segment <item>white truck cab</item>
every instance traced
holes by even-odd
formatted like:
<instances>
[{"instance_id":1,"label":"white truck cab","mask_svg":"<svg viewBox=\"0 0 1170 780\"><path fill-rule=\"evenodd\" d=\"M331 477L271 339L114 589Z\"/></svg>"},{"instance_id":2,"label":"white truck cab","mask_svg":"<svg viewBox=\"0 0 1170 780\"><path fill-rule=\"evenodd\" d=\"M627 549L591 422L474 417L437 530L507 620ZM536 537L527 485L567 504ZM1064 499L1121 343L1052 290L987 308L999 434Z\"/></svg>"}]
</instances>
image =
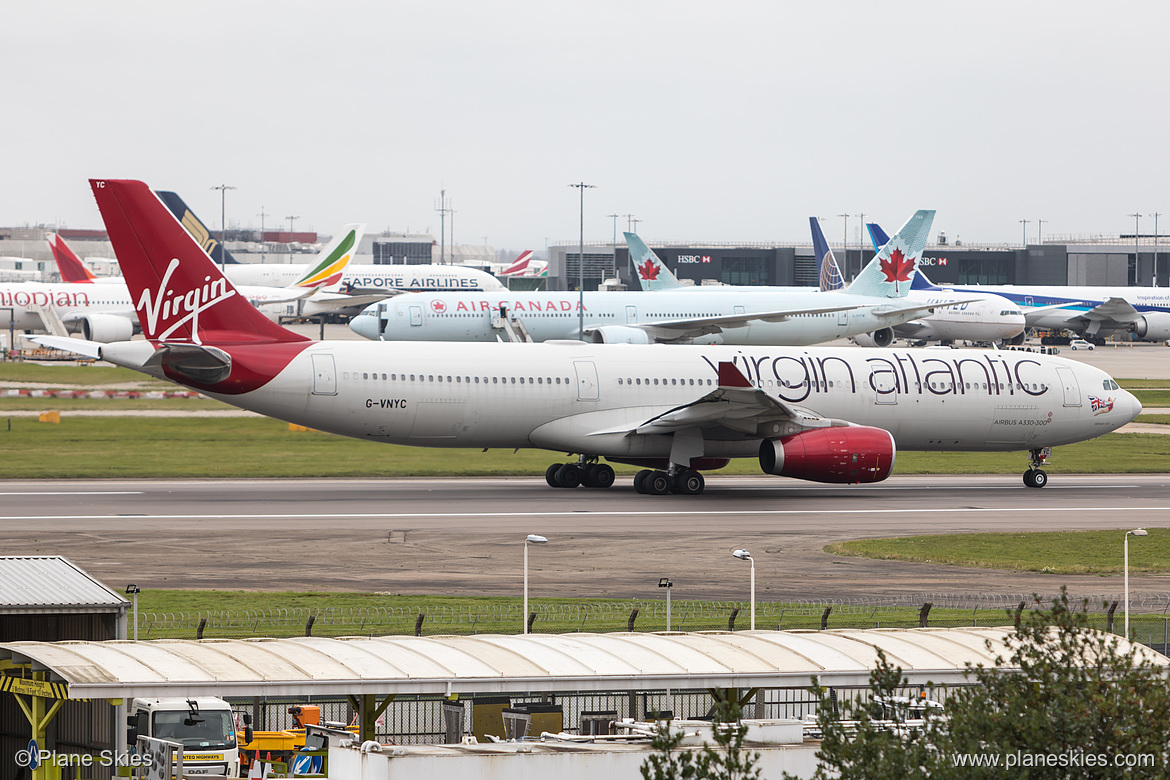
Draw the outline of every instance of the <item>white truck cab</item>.
<instances>
[{"instance_id":1,"label":"white truck cab","mask_svg":"<svg viewBox=\"0 0 1170 780\"><path fill-rule=\"evenodd\" d=\"M140 735L182 743L184 774L203 774L239 777L240 759L236 735L235 716L227 702L218 698L202 697L192 699L180 698L136 698L131 701L127 718L128 728L127 742L132 748Z\"/></svg>"}]
</instances>

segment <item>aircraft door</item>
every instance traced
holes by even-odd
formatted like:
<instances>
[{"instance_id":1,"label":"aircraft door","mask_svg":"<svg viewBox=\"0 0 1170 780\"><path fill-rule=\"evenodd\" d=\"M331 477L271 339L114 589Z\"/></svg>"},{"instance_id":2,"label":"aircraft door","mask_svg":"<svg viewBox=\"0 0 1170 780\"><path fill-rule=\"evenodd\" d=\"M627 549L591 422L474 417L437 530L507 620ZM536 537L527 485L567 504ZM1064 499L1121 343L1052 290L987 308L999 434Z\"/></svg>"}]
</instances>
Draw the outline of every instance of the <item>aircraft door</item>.
<instances>
[{"instance_id":1,"label":"aircraft door","mask_svg":"<svg viewBox=\"0 0 1170 780\"><path fill-rule=\"evenodd\" d=\"M875 404L898 404L897 387L898 383L896 374L892 370L875 370L872 375L872 382L876 393Z\"/></svg>"},{"instance_id":2,"label":"aircraft door","mask_svg":"<svg viewBox=\"0 0 1170 780\"><path fill-rule=\"evenodd\" d=\"M409 305L410 323L411 326L417 327L422 325L422 308L418 305Z\"/></svg>"},{"instance_id":3,"label":"aircraft door","mask_svg":"<svg viewBox=\"0 0 1170 780\"><path fill-rule=\"evenodd\" d=\"M312 354L313 382L312 395L337 395L336 371L334 359L331 354Z\"/></svg>"},{"instance_id":4,"label":"aircraft door","mask_svg":"<svg viewBox=\"0 0 1170 780\"><path fill-rule=\"evenodd\" d=\"M589 401L599 400L599 383L595 364L591 361L574 361L573 363L577 379L578 400Z\"/></svg>"},{"instance_id":5,"label":"aircraft door","mask_svg":"<svg viewBox=\"0 0 1170 780\"><path fill-rule=\"evenodd\" d=\"M638 318L636 306L630 305L626 305L626 324L638 324Z\"/></svg>"},{"instance_id":6,"label":"aircraft door","mask_svg":"<svg viewBox=\"0 0 1170 780\"><path fill-rule=\"evenodd\" d=\"M848 324L848 310L842 310L838 312L837 319L837 325L840 327L846 327Z\"/></svg>"},{"instance_id":7,"label":"aircraft door","mask_svg":"<svg viewBox=\"0 0 1170 780\"><path fill-rule=\"evenodd\" d=\"M1057 367L1057 373L1063 387L1064 399L1064 407L1079 407L1082 405L1079 387L1074 371L1070 368L1064 367Z\"/></svg>"},{"instance_id":8,"label":"aircraft door","mask_svg":"<svg viewBox=\"0 0 1170 780\"><path fill-rule=\"evenodd\" d=\"M379 302L376 307L376 315L378 339L384 341L384 336L388 323L388 304L384 302Z\"/></svg>"}]
</instances>

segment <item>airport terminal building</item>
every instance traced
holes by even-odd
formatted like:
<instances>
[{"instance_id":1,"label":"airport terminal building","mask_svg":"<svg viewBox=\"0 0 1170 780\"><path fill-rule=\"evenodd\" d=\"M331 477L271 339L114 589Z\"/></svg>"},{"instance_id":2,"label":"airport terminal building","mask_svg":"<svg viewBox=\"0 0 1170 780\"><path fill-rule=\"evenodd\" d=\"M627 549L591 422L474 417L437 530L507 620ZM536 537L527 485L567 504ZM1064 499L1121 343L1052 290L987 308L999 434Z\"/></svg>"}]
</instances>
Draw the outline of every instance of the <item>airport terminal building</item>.
<instances>
[{"instance_id":1,"label":"airport terminal building","mask_svg":"<svg viewBox=\"0 0 1170 780\"><path fill-rule=\"evenodd\" d=\"M1134 239L1133 235L1079 242L1031 244L1025 246L968 246L939 242L928 246L921 263L922 271L938 284L989 284L1148 286L1155 283L1154 268L1157 259L1157 287L1170 284L1170 253L1165 236L1158 243L1152 234ZM651 247L678 278L692 284L815 286L818 280L817 264L811 244L663 244L650 242ZM573 241L549 246L549 290L575 290L582 271L587 291L608 279L617 279L629 289L639 289L625 244L585 244L583 268L580 262L581 247ZM836 246L833 251L847 279L853 277L875 254L871 248L850 247L847 252Z\"/></svg>"}]
</instances>

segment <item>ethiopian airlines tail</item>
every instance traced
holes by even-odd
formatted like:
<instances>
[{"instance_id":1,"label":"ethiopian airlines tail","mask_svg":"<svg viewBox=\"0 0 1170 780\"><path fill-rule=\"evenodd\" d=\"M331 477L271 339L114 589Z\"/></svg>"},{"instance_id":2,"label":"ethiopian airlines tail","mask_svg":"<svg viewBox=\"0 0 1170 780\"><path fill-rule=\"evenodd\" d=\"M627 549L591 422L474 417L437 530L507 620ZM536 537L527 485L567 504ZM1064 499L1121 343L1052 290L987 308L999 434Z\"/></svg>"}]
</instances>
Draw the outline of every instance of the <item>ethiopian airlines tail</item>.
<instances>
[{"instance_id":1,"label":"ethiopian airlines tail","mask_svg":"<svg viewBox=\"0 0 1170 780\"><path fill-rule=\"evenodd\" d=\"M935 210L918 210L880 250L870 263L866 265L858 276L846 289L848 293L893 298L905 297L911 287L911 282L919 259L926 246Z\"/></svg>"},{"instance_id":2,"label":"ethiopian airlines tail","mask_svg":"<svg viewBox=\"0 0 1170 780\"><path fill-rule=\"evenodd\" d=\"M335 292L341 289L345 269L355 255L366 225L356 223L345 226L319 254L317 263L303 276L289 287L310 288L319 289L325 292Z\"/></svg>"},{"instance_id":3,"label":"ethiopian airlines tail","mask_svg":"<svg viewBox=\"0 0 1170 780\"><path fill-rule=\"evenodd\" d=\"M160 198L167 208L211 258L218 265L239 263L223 245L220 241L214 238L209 228L189 209L185 203L176 193L168 191L159 191L155 194Z\"/></svg>"},{"instance_id":4,"label":"ethiopian airlines tail","mask_svg":"<svg viewBox=\"0 0 1170 780\"><path fill-rule=\"evenodd\" d=\"M146 339L163 346L216 344L221 345L308 341L272 322L240 295L194 239L145 183L128 180L90 180L91 186L120 265ZM184 353L188 366L199 361L198 350ZM218 358L227 358L220 349Z\"/></svg>"},{"instance_id":5,"label":"ethiopian airlines tail","mask_svg":"<svg viewBox=\"0 0 1170 780\"><path fill-rule=\"evenodd\" d=\"M635 233L623 232L641 287L645 291L657 291L677 288L681 286L676 276L672 273L655 253Z\"/></svg>"},{"instance_id":6,"label":"ethiopian airlines tail","mask_svg":"<svg viewBox=\"0 0 1170 780\"><path fill-rule=\"evenodd\" d=\"M93 283L96 277L57 233L49 233L47 238L50 249L58 268L62 282L73 283Z\"/></svg>"},{"instance_id":7,"label":"ethiopian airlines tail","mask_svg":"<svg viewBox=\"0 0 1170 780\"><path fill-rule=\"evenodd\" d=\"M819 261L820 272L819 270L820 290L824 292L840 290L845 287L844 279L816 217L809 217L815 258Z\"/></svg>"}]
</instances>

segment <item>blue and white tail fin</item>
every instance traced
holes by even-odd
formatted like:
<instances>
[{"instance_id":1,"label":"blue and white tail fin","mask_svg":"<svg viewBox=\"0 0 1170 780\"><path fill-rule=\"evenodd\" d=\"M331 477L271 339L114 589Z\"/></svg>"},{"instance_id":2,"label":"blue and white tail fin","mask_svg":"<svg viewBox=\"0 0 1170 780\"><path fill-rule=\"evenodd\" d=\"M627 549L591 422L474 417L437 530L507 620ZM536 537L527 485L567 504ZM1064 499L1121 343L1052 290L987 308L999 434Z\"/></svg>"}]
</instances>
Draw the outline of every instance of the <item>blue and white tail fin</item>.
<instances>
[{"instance_id":1,"label":"blue and white tail fin","mask_svg":"<svg viewBox=\"0 0 1170 780\"><path fill-rule=\"evenodd\" d=\"M810 224L815 258L819 263L819 270L820 288L822 292L839 290L845 288L845 281L816 217L810 217Z\"/></svg>"},{"instance_id":2,"label":"blue and white tail fin","mask_svg":"<svg viewBox=\"0 0 1170 780\"><path fill-rule=\"evenodd\" d=\"M919 260L926 246L935 210L918 210L878 252L876 256L864 267L858 277L844 290L853 294L892 298L904 298L911 288L911 283Z\"/></svg>"},{"instance_id":3,"label":"blue and white tail fin","mask_svg":"<svg viewBox=\"0 0 1170 780\"><path fill-rule=\"evenodd\" d=\"M868 223L866 226L874 246L875 252L880 252L881 247L888 243L889 238L882 228L876 223ZM911 286L911 290L937 290L941 288L930 280L919 267L917 273L914 275Z\"/></svg>"},{"instance_id":4,"label":"blue and white tail fin","mask_svg":"<svg viewBox=\"0 0 1170 780\"><path fill-rule=\"evenodd\" d=\"M677 288L681 286L678 280L655 253L634 233L626 232L623 234L627 243L633 264L642 289L646 291L656 291Z\"/></svg>"}]
</instances>

